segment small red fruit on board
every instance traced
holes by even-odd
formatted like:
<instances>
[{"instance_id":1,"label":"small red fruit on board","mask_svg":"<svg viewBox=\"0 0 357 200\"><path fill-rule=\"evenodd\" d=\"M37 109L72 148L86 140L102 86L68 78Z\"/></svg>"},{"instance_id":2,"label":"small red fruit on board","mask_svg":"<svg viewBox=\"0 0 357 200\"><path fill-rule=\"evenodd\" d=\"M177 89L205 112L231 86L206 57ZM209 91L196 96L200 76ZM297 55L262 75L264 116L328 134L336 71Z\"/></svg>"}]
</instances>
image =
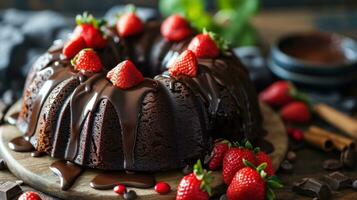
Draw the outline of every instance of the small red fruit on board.
<instances>
[{"instance_id":1,"label":"small red fruit on board","mask_svg":"<svg viewBox=\"0 0 357 200\"><path fill-rule=\"evenodd\" d=\"M228 185L229 185L232 180L235 173L246 166L243 164L243 159L247 160L252 163L256 163L256 161L254 153L252 150L252 145L248 142L246 142L245 147L243 147L238 144L237 143L235 147L231 147L226 153L223 160L223 168L222 173L224 182Z\"/></svg>"},{"instance_id":2,"label":"small red fruit on board","mask_svg":"<svg viewBox=\"0 0 357 200\"><path fill-rule=\"evenodd\" d=\"M99 57L95 51L92 49L88 48L80 51L71 61L72 65L73 65L75 70L80 71L92 72L94 73L99 72L102 70L103 66Z\"/></svg>"},{"instance_id":3,"label":"small red fruit on board","mask_svg":"<svg viewBox=\"0 0 357 200\"><path fill-rule=\"evenodd\" d=\"M111 81L113 85L121 89L128 89L133 87L139 84L144 81L144 78L141 73L130 60L125 60L117 65L117 66L108 72L106 77Z\"/></svg>"},{"instance_id":4,"label":"small red fruit on board","mask_svg":"<svg viewBox=\"0 0 357 200\"><path fill-rule=\"evenodd\" d=\"M294 101L286 105L280 110L280 114L283 119L287 122L295 123L299 123L301 124L310 122L311 118L311 114L308 105L307 105L303 102L298 101Z\"/></svg>"},{"instance_id":5,"label":"small red fruit on board","mask_svg":"<svg viewBox=\"0 0 357 200\"><path fill-rule=\"evenodd\" d=\"M165 182L160 182L156 184L154 188L157 193L162 194L166 194L170 192L171 190L171 188L169 184Z\"/></svg>"},{"instance_id":6,"label":"small red fruit on board","mask_svg":"<svg viewBox=\"0 0 357 200\"><path fill-rule=\"evenodd\" d=\"M223 159L230 146L231 146L229 141L225 140L223 140L215 143L214 147L211 154L211 159L208 165L208 168L211 170L215 170L219 169L222 165Z\"/></svg>"},{"instance_id":7,"label":"small red fruit on board","mask_svg":"<svg viewBox=\"0 0 357 200\"><path fill-rule=\"evenodd\" d=\"M198 160L197 164L194 165L194 172L190 174L183 177L180 182L178 187L177 192L176 200L208 200L210 195L211 195L211 189L210 185L212 180L211 173L203 169L200 160Z\"/></svg>"},{"instance_id":8,"label":"small red fruit on board","mask_svg":"<svg viewBox=\"0 0 357 200\"><path fill-rule=\"evenodd\" d=\"M19 200L41 200L41 197L35 192L29 191L31 192L26 192L21 195L18 199Z\"/></svg>"},{"instance_id":9,"label":"small red fruit on board","mask_svg":"<svg viewBox=\"0 0 357 200\"><path fill-rule=\"evenodd\" d=\"M269 155L268 156L265 152L261 151L260 150L258 147L256 152L255 153L257 166L258 165L265 163L266 163L267 166L266 167L264 170L270 178L270 176L275 176L275 171L272 164L272 161Z\"/></svg>"},{"instance_id":10,"label":"small red fruit on board","mask_svg":"<svg viewBox=\"0 0 357 200\"><path fill-rule=\"evenodd\" d=\"M144 25L140 18L135 14L135 11L132 11L121 15L116 24L116 28L119 35L119 36L124 37L126 37L136 35L142 32L144 28Z\"/></svg>"},{"instance_id":11,"label":"small red fruit on board","mask_svg":"<svg viewBox=\"0 0 357 200\"><path fill-rule=\"evenodd\" d=\"M173 64L169 66L169 72L171 76L176 76L183 75L191 77L195 77L197 75L198 67L197 59L195 55L192 51L188 50L186 50L180 54L179 57L177 57Z\"/></svg>"},{"instance_id":12,"label":"small red fruit on board","mask_svg":"<svg viewBox=\"0 0 357 200\"><path fill-rule=\"evenodd\" d=\"M289 82L285 81L277 81L264 90L260 93L259 98L262 101L272 106L279 107L287 104L288 103L292 102L294 98L293 98L292 94L295 89L293 85Z\"/></svg>"},{"instance_id":13,"label":"small red fruit on board","mask_svg":"<svg viewBox=\"0 0 357 200\"><path fill-rule=\"evenodd\" d=\"M125 185L119 184L113 188L113 191L118 194L120 195L124 195L124 192L125 194L127 190Z\"/></svg>"},{"instance_id":14,"label":"small red fruit on board","mask_svg":"<svg viewBox=\"0 0 357 200\"><path fill-rule=\"evenodd\" d=\"M289 127L287 129L287 134L293 139L298 142L303 140L304 139L304 135L303 131L297 128L293 128Z\"/></svg>"},{"instance_id":15,"label":"small red fruit on board","mask_svg":"<svg viewBox=\"0 0 357 200\"><path fill-rule=\"evenodd\" d=\"M186 20L186 19L179 15L171 15L162 23L161 28L161 34L169 41L173 42L177 42L182 40L186 38L192 34L192 31L189 24Z\"/></svg>"}]
</instances>

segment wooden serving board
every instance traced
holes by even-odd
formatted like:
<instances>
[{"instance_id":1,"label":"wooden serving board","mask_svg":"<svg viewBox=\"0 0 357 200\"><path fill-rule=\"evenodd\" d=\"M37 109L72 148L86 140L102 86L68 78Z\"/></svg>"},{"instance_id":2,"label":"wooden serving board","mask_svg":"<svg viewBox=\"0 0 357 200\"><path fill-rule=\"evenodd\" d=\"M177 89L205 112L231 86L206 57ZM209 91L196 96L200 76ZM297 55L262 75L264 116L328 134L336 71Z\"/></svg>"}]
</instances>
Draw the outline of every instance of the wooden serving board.
<instances>
[{"instance_id":1,"label":"wooden serving board","mask_svg":"<svg viewBox=\"0 0 357 200\"><path fill-rule=\"evenodd\" d=\"M8 142L12 139L21 135L18 129L12 125L4 125L0 127L0 154L6 162L10 171L16 176L32 187L50 195L65 199L88 200L116 200L121 198L111 190L96 190L91 188L89 184L92 179L100 171L89 169L84 171L69 190L65 191L61 190L59 179L49 168L50 164L55 160L47 156L36 158L30 156L30 153L18 153L13 151L8 148ZM265 105L261 105L263 115L265 119L264 123L264 127L268 130L268 134L265 139L272 143L275 149L271 156L276 170L284 157L288 147L288 140L285 131L284 125L278 114ZM168 172L155 175L156 181L164 181L170 184L172 191L166 195L159 195L152 189L144 189L128 188L135 190L138 195L138 199L159 200L174 199L176 194L176 189L179 182L183 175L178 171L176 172ZM214 180L212 185L215 194L223 193L225 188L220 171L213 172ZM15 104L13 108L10 110L10 114L19 110L19 106Z\"/></svg>"}]
</instances>

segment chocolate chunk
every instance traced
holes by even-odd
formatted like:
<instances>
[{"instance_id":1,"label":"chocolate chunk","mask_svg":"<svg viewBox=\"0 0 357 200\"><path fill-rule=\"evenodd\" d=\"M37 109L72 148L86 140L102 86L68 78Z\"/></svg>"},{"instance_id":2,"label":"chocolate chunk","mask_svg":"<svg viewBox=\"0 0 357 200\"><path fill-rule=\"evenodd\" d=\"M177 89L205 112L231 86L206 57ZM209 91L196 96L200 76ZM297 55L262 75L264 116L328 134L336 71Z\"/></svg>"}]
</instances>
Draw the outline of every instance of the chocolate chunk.
<instances>
[{"instance_id":1,"label":"chocolate chunk","mask_svg":"<svg viewBox=\"0 0 357 200\"><path fill-rule=\"evenodd\" d=\"M290 162L294 162L296 159L296 153L292 151L289 151L286 156L286 159L290 161Z\"/></svg>"},{"instance_id":2,"label":"chocolate chunk","mask_svg":"<svg viewBox=\"0 0 357 200\"><path fill-rule=\"evenodd\" d=\"M294 168L292 164L289 162L291 161L285 160L281 163L280 168L280 170L285 173L292 173L292 172Z\"/></svg>"},{"instance_id":3,"label":"chocolate chunk","mask_svg":"<svg viewBox=\"0 0 357 200\"><path fill-rule=\"evenodd\" d=\"M15 183L21 186L22 185L25 183L21 180L16 180Z\"/></svg>"},{"instance_id":4,"label":"chocolate chunk","mask_svg":"<svg viewBox=\"0 0 357 200\"><path fill-rule=\"evenodd\" d=\"M193 167L191 165L187 165L182 169L182 173L185 175L187 175L193 172Z\"/></svg>"},{"instance_id":5,"label":"chocolate chunk","mask_svg":"<svg viewBox=\"0 0 357 200\"><path fill-rule=\"evenodd\" d=\"M131 190L130 190L123 195L123 196L125 200L133 200L137 198L137 195L135 191Z\"/></svg>"},{"instance_id":6,"label":"chocolate chunk","mask_svg":"<svg viewBox=\"0 0 357 200\"><path fill-rule=\"evenodd\" d=\"M6 163L4 160L5 159L0 159L0 170L3 170L7 168Z\"/></svg>"},{"instance_id":7,"label":"chocolate chunk","mask_svg":"<svg viewBox=\"0 0 357 200\"><path fill-rule=\"evenodd\" d=\"M323 168L326 170L333 170L333 171L341 169L343 166L343 165L339 160L333 159L327 159L329 160L325 160L323 163Z\"/></svg>"},{"instance_id":8,"label":"chocolate chunk","mask_svg":"<svg viewBox=\"0 0 357 200\"><path fill-rule=\"evenodd\" d=\"M343 165L347 167L352 168L355 166L356 158L357 154L356 156L356 151L354 150L355 149L349 148L347 149L342 152L341 153L340 160Z\"/></svg>"},{"instance_id":9,"label":"chocolate chunk","mask_svg":"<svg viewBox=\"0 0 357 200\"><path fill-rule=\"evenodd\" d=\"M19 185L13 182L7 182L1 185L0 186L0 199L3 200L10 200L17 196L18 195L22 193L22 191Z\"/></svg>"},{"instance_id":10,"label":"chocolate chunk","mask_svg":"<svg viewBox=\"0 0 357 200\"><path fill-rule=\"evenodd\" d=\"M293 189L293 191L297 193L305 196L312 197L312 198L316 197L320 200L325 200L330 199L331 195L331 191L329 187L324 183L323 183L320 181L313 178L304 178L301 182L297 183L295 183L292 189Z\"/></svg>"},{"instance_id":11,"label":"chocolate chunk","mask_svg":"<svg viewBox=\"0 0 357 200\"><path fill-rule=\"evenodd\" d=\"M323 180L334 190L338 190L349 187L352 183L352 179L339 172L333 172L333 173L323 176Z\"/></svg>"},{"instance_id":12,"label":"chocolate chunk","mask_svg":"<svg viewBox=\"0 0 357 200\"><path fill-rule=\"evenodd\" d=\"M357 190L357 180L354 180L352 184L352 188L356 190Z\"/></svg>"}]
</instances>

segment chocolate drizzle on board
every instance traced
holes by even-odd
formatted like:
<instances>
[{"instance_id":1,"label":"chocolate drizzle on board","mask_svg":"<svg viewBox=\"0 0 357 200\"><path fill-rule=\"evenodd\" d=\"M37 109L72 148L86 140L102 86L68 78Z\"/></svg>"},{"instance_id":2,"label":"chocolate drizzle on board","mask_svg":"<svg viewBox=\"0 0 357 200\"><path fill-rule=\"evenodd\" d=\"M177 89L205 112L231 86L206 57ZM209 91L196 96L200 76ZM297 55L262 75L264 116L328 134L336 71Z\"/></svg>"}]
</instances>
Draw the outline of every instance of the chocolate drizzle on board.
<instances>
[{"instance_id":1,"label":"chocolate drizzle on board","mask_svg":"<svg viewBox=\"0 0 357 200\"><path fill-rule=\"evenodd\" d=\"M60 179L60 183L62 190L66 190L70 188L73 184L78 176L82 173L83 169L79 166L72 163L60 160L59 161L55 161L55 162L51 164L50 168Z\"/></svg>"},{"instance_id":2,"label":"chocolate drizzle on board","mask_svg":"<svg viewBox=\"0 0 357 200\"><path fill-rule=\"evenodd\" d=\"M105 190L114 188L119 183L129 187L142 188L149 188L154 187L156 181L153 175L136 173L131 174L123 172L104 172L94 177L90 183L90 186L95 189L101 190Z\"/></svg>"}]
</instances>

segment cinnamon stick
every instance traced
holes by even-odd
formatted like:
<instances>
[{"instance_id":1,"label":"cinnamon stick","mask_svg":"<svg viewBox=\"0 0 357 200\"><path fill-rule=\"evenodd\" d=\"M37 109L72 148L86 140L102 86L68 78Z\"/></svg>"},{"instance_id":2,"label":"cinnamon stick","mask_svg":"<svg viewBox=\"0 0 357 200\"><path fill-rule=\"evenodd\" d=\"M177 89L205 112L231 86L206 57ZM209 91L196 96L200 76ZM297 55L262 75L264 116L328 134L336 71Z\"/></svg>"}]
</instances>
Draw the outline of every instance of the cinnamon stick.
<instances>
[{"instance_id":1,"label":"cinnamon stick","mask_svg":"<svg viewBox=\"0 0 357 200\"><path fill-rule=\"evenodd\" d=\"M333 144L337 150L342 151L347 150L345 149L350 148L354 149L355 148L355 144L354 140L351 139L326 130L321 128L317 126L310 126L308 131L319 136L320 137L325 137L330 138Z\"/></svg>"},{"instance_id":2,"label":"cinnamon stick","mask_svg":"<svg viewBox=\"0 0 357 200\"><path fill-rule=\"evenodd\" d=\"M352 118L337 110L325 104L316 104L314 107L315 112L322 118L334 126L345 132L355 139L357 139L357 120Z\"/></svg>"},{"instance_id":3,"label":"cinnamon stick","mask_svg":"<svg viewBox=\"0 0 357 200\"><path fill-rule=\"evenodd\" d=\"M320 137L319 135L315 134L314 133L310 131L306 131L304 135L304 140L308 143L316 147L325 151L330 151L334 149L333 143L331 139L327 137Z\"/></svg>"}]
</instances>

